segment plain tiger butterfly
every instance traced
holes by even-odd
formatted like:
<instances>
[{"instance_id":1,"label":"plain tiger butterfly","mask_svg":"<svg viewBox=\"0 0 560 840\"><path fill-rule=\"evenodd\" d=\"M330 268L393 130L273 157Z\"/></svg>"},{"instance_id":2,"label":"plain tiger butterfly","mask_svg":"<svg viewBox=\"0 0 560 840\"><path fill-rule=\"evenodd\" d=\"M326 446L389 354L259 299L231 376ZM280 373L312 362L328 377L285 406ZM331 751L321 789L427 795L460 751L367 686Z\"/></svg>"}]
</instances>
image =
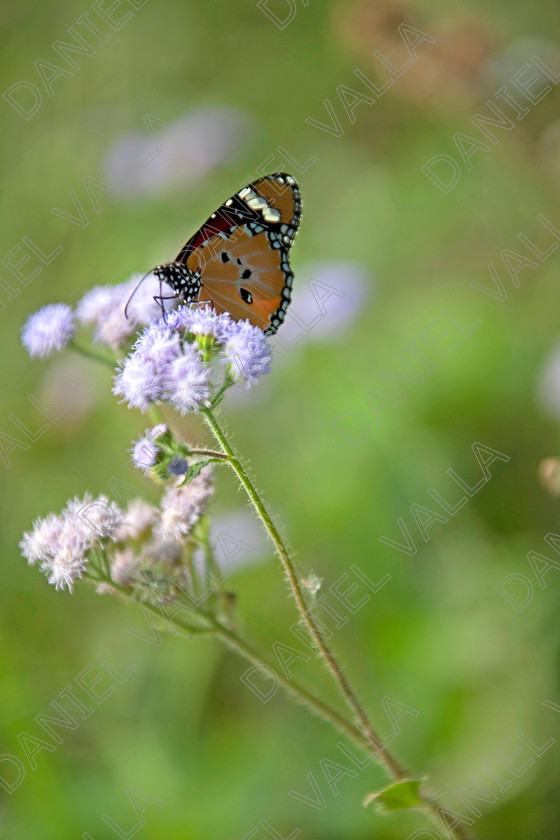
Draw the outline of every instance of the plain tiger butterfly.
<instances>
[{"instance_id":1,"label":"plain tiger butterfly","mask_svg":"<svg viewBox=\"0 0 560 840\"><path fill-rule=\"evenodd\" d=\"M289 251L297 232L301 215L301 201L299 187L291 174L275 173L254 181L227 200L186 243L174 261L154 267L151 273L174 290L173 298L179 298L181 303L209 303L218 313L227 312L236 320L246 319L269 335L276 333L283 320L291 298L293 276L289 263ZM163 304L161 294L157 299Z\"/></svg>"}]
</instances>

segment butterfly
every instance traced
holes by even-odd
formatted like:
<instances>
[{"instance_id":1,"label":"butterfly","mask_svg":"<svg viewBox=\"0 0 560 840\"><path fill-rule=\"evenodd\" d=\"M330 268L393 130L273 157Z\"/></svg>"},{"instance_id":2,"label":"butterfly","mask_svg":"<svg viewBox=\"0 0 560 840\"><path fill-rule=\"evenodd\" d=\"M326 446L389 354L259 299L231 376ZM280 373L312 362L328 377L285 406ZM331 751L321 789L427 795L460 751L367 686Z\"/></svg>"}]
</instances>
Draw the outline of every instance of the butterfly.
<instances>
[{"instance_id":1,"label":"butterfly","mask_svg":"<svg viewBox=\"0 0 560 840\"><path fill-rule=\"evenodd\" d=\"M269 335L275 334L284 319L291 297L293 277L289 262L289 251L297 232L301 216L301 199L298 184L290 174L276 173L255 180L225 201L187 242L173 262L156 266L151 273L174 290L172 297L185 304L208 302L218 313L227 312L236 320L246 319ZM158 299L163 304L161 293Z\"/></svg>"}]
</instances>

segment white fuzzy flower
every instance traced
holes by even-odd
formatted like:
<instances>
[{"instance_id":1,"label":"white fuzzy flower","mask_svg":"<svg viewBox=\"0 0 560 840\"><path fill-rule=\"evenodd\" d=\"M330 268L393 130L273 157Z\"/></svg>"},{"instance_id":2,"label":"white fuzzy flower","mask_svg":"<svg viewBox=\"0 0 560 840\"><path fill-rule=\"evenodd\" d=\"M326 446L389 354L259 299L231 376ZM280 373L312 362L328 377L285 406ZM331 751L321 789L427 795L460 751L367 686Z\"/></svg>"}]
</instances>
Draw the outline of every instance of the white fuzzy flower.
<instances>
[{"instance_id":1,"label":"white fuzzy flower","mask_svg":"<svg viewBox=\"0 0 560 840\"><path fill-rule=\"evenodd\" d=\"M128 403L130 408L136 408L147 412L152 402L157 402L161 397L161 379L152 361L139 354L135 353L127 358L118 372L114 380L113 393L122 396Z\"/></svg>"},{"instance_id":2,"label":"white fuzzy flower","mask_svg":"<svg viewBox=\"0 0 560 840\"><path fill-rule=\"evenodd\" d=\"M86 565L84 557L78 554L73 554L70 549L63 549L52 560L46 561L41 565L41 569L47 574L47 579L50 584L54 585L56 589L62 589L66 586L71 593L75 580L81 578Z\"/></svg>"},{"instance_id":3,"label":"white fuzzy flower","mask_svg":"<svg viewBox=\"0 0 560 840\"><path fill-rule=\"evenodd\" d=\"M68 518L75 517L81 524L88 541L92 544L97 539L112 538L114 533L122 518L123 514L115 503L110 501L104 494L95 499L88 493L82 499L76 498L68 502L66 510Z\"/></svg>"},{"instance_id":4,"label":"white fuzzy flower","mask_svg":"<svg viewBox=\"0 0 560 840\"><path fill-rule=\"evenodd\" d=\"M107 286L96 286L86 293L77 304L76 311L76 315L81 324L88 325L95 324L107 316L120 304L122 297L119 286Z\"/></svg>"},{"instance_id":5,"label":"white fuzzy flower","mask_svg":"<svg viewBox=\"0 0 560 840\"><path fill-rule=\"evenodd\" d=\"M150 438L155 441L166 433L168 429L167 425L164 423L159 423L152 427L148 432Z\"/></svg>"},{"instance_id":6,"label":"white fuzzy flower","mask_svg":"<svg viewBox=\"0 0 560 840\"><path fill-rule=\"evenodd\" d=\"M214 491L212 479L212 471L208 468L204 468L199 475L188 484L180 487L171 487L166 490L162 499L160 517L155 529L157 536L163 540L176 541L189 534L205 511Z\"/></svg>"},{"instance_id":7,"label":"white fuzzy flower","mask_svg":"<svg viewBox=\"0 0 560 840\"><path fill-rule=\"evenodd\" d=\"M256 383L263 376L270 372L272 356L271 349L262 330L252 325L247 321L240 321L232 324L222 340L224 344L224 359L230 366L231 373L235 381L244 383L247 388Z\"/></svg>"},{"instance_id":8,"label":"white fuzzy flower","mask_svg":"<svg viewBox=\"0 0 560 840\"><path fill-rule=\"evenodd\" d=\"M97 324L93 335L94 341L104 344L116 351L125 343L136 330L136 323L131 319L127 319L124 314L124 308L120 307L115 309L100 320Z\"/></svg>"},{"instance_id":9,"label":"white fuzzy flower","mask_svg":"<svg viewBox=\"0 0 560 840\"><path fill-rule=\"evenodd\" d=\"M218 314L212 307L204 305L200 306L183 306L175 313L173 323L178 329L186 331L192 335L199 336L210 336L218 340L224 337L231 327L231 318L228 313Z\"/></svg>"},{"instance_id":10,"label":"white fuzzy flower","mask_svg":"<svg viewBox=\"0 0 560 840\"><path fill-rule=\"evenodd\" d=\"M113 539L117 542L123 542L127 540L136 540L148 532L154 521L156 512L154 507L140 498L135 498L129 504L125 514L114 533Z\"/></svg>"},{"instance_id":11,"label":"white fuzzy flower","mask_svg":"<svg viewBox=\"0 0 560 840\"><path fill-rule=\"evenodd\" d=\"M156 371L161 374L169 363L179 356L181 352L181 344L179 335L160 322L153 322L141 335L134 346L135 355L153 364Z\"/></svg>"},{"instance_id":12,"label":"white fuzzy flower","mask_svg":"<svg viewBox=\"0 0 560 840\"><path fill-rule=\"evenodd\" d=\"M183 353L175 359L167 366L163 382L163 394L169 400L179 413L184 414L192 411L196 411L210 399L211 368L204 363L199 350L193 345L186 344L183 348Z\"/></svg>"},{"instance_id":13,"label":"white fuzzy flower","mask_svg":"<svg viewBox=\"0 0 560 840\"><path fill-rule=\"evenodd\" d=\"M74 581L82 576L87 563L86 556L87 551L91 546L91 541L84 529L83 524L79 524L74 517L61 516L62 522L55 541L50 547L47 555L40 565L41 570L47 574L48 581L58 589L65 587L72 591Z\"/></svg>"},{"instance_id":14,"label":"white fuzzy flower","mask_svg":"<svg viewBox=\"0 0 560 840\"><path fill-rule=\"evenodd\" d=\"M32 531L24 533L20 546L23 555L31 565L37 562L46 560L50 555L52 548L58 539L60 533L64 522L63 518L50 513L43 519L38 519L34 522Z\"/></svg>"},{"instance_id":15,"label":"white fuzzy flower","mask_svg":"<svg viewBox=\"0 0 560 840\"><path fill-rule=\"evenodd\" d=\"M87 553L98 540L111 538L123 515L118 507L104 496L94 499L89 493L82 499L75 498L69 502L60 516L50 515L35 522L33 531L25 533L20 544L23 556L32 564L38 562L42 571L46 573L49 582L59 588L67 587L71 591L75 580L82 577L87 564Z\"/></svg>"},{"instance_id":16,"label":"white fuzzy flower","mask_svg":"<svg viewBox=\"0 0 560 840\"><path fill-rule=\"evenodd\" d=\"M114 582L122 586L129 586L133 581L139 566L139 558L130 547L124 549L115 551L114 560L111 566L111 577Z\"/></svg>"},{"instance_id":17,"label":"white fuzzy flower","mask_svg":"<svg viewBox=\"0 0 560 840\"><path fill-rule=\"evenodd\" d=\"M29 317L22 330L22 342L31 356L46 357L56 350L58 351L65 347L73 337L75 330L74 317L72 308L65 304L60 303L47 305Z\"/></svg>"},{"instance_id":18,"label":"white fuzzy flower","mask_svg":"<svg viewBox=\"0 0 560 840\"><path fill-rule=\"evenodd\" d=\"M78 304L76 312L78 319L82 324L94 326L94 340L107 345L117 351L137 330L139 325L146 325L154 319L161 317L161 307L155 297L172 298L164 301L164 309L169 310L177 302L169 286L161 282L153 275L148 275L143 280L142 275L135 274L126 282L113 286L99 286L86 293Z\"/></svg>"},{"instance_id":19,"label":"white fuzzy flower","mask_svg":"<svg viewBox=\"0 0 560 840\"><path fill-rule=\"evenodd\" d=\"M140 469L144 474L148 474L150 470L157 462L159 450L155 443L146 435L133 443L131 452L132 456L132 460L136 468Z\"/></svg>"}]
</instances>

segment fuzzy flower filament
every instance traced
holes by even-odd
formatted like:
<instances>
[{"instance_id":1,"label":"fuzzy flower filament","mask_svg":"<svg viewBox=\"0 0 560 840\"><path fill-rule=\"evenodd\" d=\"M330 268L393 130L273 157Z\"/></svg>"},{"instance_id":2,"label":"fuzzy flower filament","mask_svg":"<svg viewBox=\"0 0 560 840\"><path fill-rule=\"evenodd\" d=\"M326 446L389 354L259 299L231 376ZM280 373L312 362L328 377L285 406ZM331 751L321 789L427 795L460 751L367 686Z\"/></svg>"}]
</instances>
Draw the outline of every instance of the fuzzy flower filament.
<instances>
[{"instance_id":1,"label":"fuzzy flower filament","mask_svg":"<svg viewBox=\"0 0 560 840\"><path fill-rule=\"evenodd\" d=\"M190 450L187 445L177 440L165 424L160 424L146 430L143 436L132 443L131 456L134 466L139 469L146 475L150 475L158 483L165 481L171 476L181 476L186 474L188 470L187 458L190 454Z\"/></svg>"},{"instance_id":2,"label":"fuzzy flower filament","mask_svg":"<svg viewBox=\"0 0 560 840\"><path fill-rule=\"evenodd\" d=\"M153 361L139 353L135 353L126 359L115 378L113 393L122 397L128 404L130 408L136 408L143 412L148 411L152 403L158 403L162 396L161 377Z\"/></svg>"},{"instance_id":3,"label":"fuzzy flower filament","mask_svg":"<svg viewBox=\"0 0 560 840\"><path fill-rule=\"evenodd\" d=\"M47 575L48 581L58 589L66 587L71 591L76 580L83 577L88 561L87 554L94 546L104 540L112 538L122 518L122 514L118 507L104 496L94 499L87 493L84 498L71 500L60 515L50 514L43 519L38 519L34 524L33 530L24 534L20 546L23 555L30 564L38 563L41 570Z\"/></svg>"},{"instance_id":4,"label":"fuzzy flower filament","mask_svg":"<svg viewBox=\"0 0 560 840\"><path fill-rule=\"evenodd\" d=\"M161 307L154 298L160 295L171 299L165 301L167 310L174 305L174 301L166 284L162 284L161 291L159 282L153 274L142 279L142 275L133 275L129 281L113 286L97 286L85 294L79 302L76 309L76 315L80 324L93 327L93 340L106 345L116 351L125 344L140 326L149 324L153 320L161 317Z\"/></svg>"},{"instance_id":5,"label":"fuzzy flower filament","mask_svg":"<svg viewBox=\"0 0 560 840\"><path fill-rule=\"evenodd\" d=\"M132 449L132 461L137 468L146 474L148 473L150 469L156 465L159 451L157 446L152 439L146 435L135 442Z\"/></svg>"},{"instance_id":6,"label":"fuzzy flower filament","mask_svg":"<svg viewBox=\"0 0 560 840\"><path fill-rule=\"evenodd\" d=\"M164 541L177 542L189 535L205 511L214 491L212 470L206 466L188 485L168 487L162 498L160 515L155 527L155 534Z\"/></svg>"},{"instance_id":7,"label":"fuzzy flower filament","mask_svg":"<svg viewBox=\"0 0 560 840\"><path fill-rule=\"evenodd\" d=\"M246 321L232 323L226 335L222 338L225 361L229 364L232 377L235 382L241 382L248 388L257 382L263 376L270 372L272 357L271 349L267 342L263 332Z\"/></svg>"},{"instance_id":8,"label":"fuzzy flower filament","mask_svg":"<svg viewBox=\"0 0 560 840\"><path fill-rule=\"evenodd\" d=\"M165 371L163 379L163 394L165 399L169 401L180 414L195 412L208 403L211 393L211 381L212 371L209 365L204 363L200 350L195 345L186 344L181 355L170 362Z\"/></svg>"},{"instance_id":9,"label":"fuzzy flower filament","mask_svg":"<svg viewBox=\"0 0 560 840\"><path fill-rule=\"evenodd\" d=\"M60 351L69 343L75 332L75 324L73 312L71 307L62 303L48 305L42 308L29 317L22 330L22 343L32 357L45 357L50 355L55 351Z\"/></svg>"},{"instance_id":10,"label":"fuzzy flower filament","mask_svg":"<svg viewBox=\"0 0 560 840\"><path fill-rule=\"evenodd\" d=\"M236 322L226 313L218 314L209 307L185 306L171 313L165 322L154 322L142 333L129 356L121 362L115 381L113 391L127 402L130 408L136 408L144 412L154 403L168 402L182 415L195 412L210 405L213 395L221 394L224 389L238 382L250 387L270 371L272 356L271 349L262 331L247 321ZM214 383L213 356L219 356L227 371L224 383Z\"/></svg>"}]
</instances>

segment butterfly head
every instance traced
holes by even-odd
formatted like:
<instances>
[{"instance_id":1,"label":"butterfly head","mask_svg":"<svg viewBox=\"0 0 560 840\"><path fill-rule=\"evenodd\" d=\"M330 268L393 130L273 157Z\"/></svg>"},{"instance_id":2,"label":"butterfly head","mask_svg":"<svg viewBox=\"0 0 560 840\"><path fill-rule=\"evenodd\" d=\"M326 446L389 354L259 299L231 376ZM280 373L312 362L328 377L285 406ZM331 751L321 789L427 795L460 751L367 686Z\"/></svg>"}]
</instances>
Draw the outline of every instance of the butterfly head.
<instances>
[{"instance_id":1,"label":"butterfly head","mask_svg":"<svg viewBox=\"0 0 560 840\"><path fill-rule=\"evenodd\" d=\"M201 281L199 272L193 273L186 268L183 264L176 262L171 262L154 267L152 272L161 282L165 282L173 291L175 296L180 298L183 303L191 303L197 300L201 289Z\"/></svg>"}]
</instances>

